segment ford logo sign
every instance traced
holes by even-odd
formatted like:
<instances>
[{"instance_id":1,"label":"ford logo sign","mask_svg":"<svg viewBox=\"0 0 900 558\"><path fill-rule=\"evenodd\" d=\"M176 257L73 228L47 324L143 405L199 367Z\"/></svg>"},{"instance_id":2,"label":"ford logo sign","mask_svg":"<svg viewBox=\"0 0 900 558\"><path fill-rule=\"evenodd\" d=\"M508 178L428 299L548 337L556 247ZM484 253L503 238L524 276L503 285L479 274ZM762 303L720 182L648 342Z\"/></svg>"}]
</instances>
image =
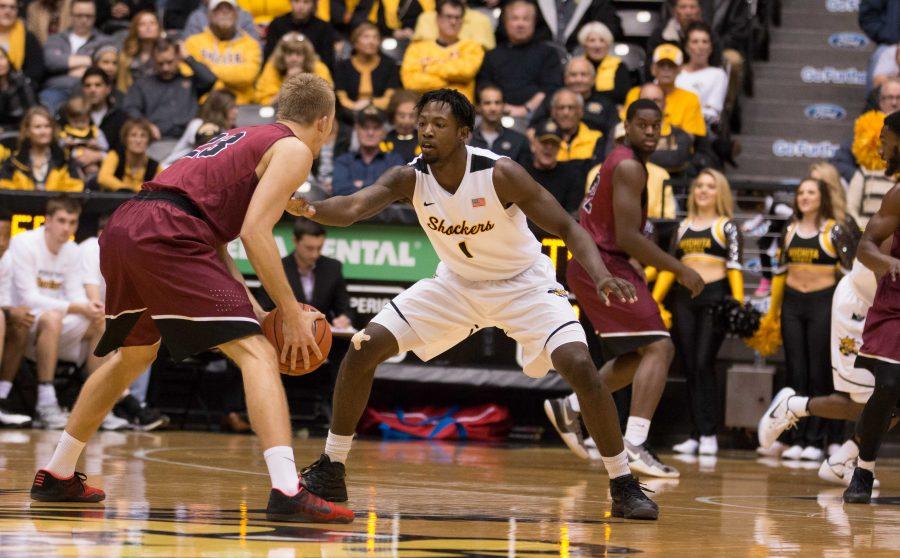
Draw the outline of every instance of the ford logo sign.
<instances>
[{"instance_id":1,"label":"ford logo sign","mask_svg":"<svg viewBox=\"0 0 900 558\"><path fill-rule=\"evenodd\" d=\"M863 49L868 45L869 41L867 37L861 33L851 32L841 32L832 34L828 39L829 45L834 48L847 49Z\"/></svg>"},{"instance_id":2,"label":"ford logo sign","mask_svg":"<svg viewBox=\"0 0 900 558\"><path fill-rule=\"evenodd\" d=\"M847 115L846 111L843 107L833 104L822 103L807 106L804 111L807 118L811 120L823 120L834 121L841 120Z\"/></svg>"}]
</instances>

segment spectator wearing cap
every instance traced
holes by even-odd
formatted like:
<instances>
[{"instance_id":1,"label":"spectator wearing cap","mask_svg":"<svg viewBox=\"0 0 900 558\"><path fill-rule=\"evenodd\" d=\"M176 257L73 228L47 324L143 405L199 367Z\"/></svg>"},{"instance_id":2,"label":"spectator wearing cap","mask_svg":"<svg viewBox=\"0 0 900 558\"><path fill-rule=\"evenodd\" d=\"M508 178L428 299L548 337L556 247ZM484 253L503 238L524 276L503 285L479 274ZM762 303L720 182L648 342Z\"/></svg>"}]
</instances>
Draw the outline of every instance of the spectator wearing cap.
<instances>
[{"instance_id":1,"label":"spectator wearing cap","mask_svg":"<svg viewBox=\"0 0 900 558\"><path fill-rule=\"evenodd\" d=\"M590 129L582 120L584 113L584 100L580 95L567 88L563 88L554 93L551 99L550 118L545 129L555 126L562 140L558 154L558 158L560 162L589 159L598 159L602 156L604 146L603 135L600 131Z\"/></svg>"},{"instance_id":2,"label":"spectator wearing cap","mask_svg":"<svg viewBox=\"0 0 900 558\"><path fill-rule=\"evenodd\" d=\"M306 73L312 73L321 77L331 84L333 80L328 68L319 58L312 44L302 34L295 32L289 32L282 37L271 58L266 62L260 75L256 82L256 102L265 105L277 103L278 96L282 85L285 79L290 76Z\"/></svg>"},{"instance_id":3,"label":"spectator wearing cap","mask_svg":"<svg viewBox=\"0 0 900 558\"><path fill-rule=\"evenodd\" d=\"M257 41L237 26L238 10L236 0L209 0L209 25L203 32L187 38L184 45L186 51L192 56L208 67L217 78L216 89L228 89L235 94L239 105L253 103L255 99L254 83L261 69L262 51Z\"/></svg>"},{"instance_id":4,"label":"spectator wearing cap","mask_svg":"<svg viewBox=\"0 0 900 558\"><path fill-rule=\"evenodd\" d=\"M375 106L370 106L357 113L355 131L359 141L359 150L345 153L335 159L332 181L332 190L334 195L348 195L372 184L391 167L403 165L405 161L396 153L387 151L384 147L386 118L383 112Z\"/></svg>"},{"instance_id":5,"label":"spectator wearing cap","mask_svg":"<svg viewBox=\"0 0 900 558\"><path fill-rule=\"evenodd\" d=\"M614 37L609 28L602 23L594 21L588 23L582 27L578 34L578 41L584 51L584 57L589 60L595 69L595 77L594 90L599 94L605 96L618 105L622 105L629 90L632 86L632 80L628 69L621 59L609 52L614 42Z\"/></svg>"},{"instance_id":6,"label":"spectator wearing cap","mask_svg":"<svg viewBox=\"0 0 900 558\"><path fill-rule=\"evenodd\" d=\"M182 37L188 37L202 33L209 26L210 20L211 5L215 3L214 0L202 0L199 6L191 12L183 28ZM242 31L255 40L259 40L259 34L251 14L239 6L235 3L237 14L237 25ZM169 4L178 4L179 2L170 1ZM166 22L166 28L171 27ZM171 9L167 6L167 12Z\"/></svg>"},{"instance_id":7,"label":"spectator wearing cap","mask_svg":"<svg viewBox=\"0 0 900 558\"><path fill-rule=\"evenodd\" d=\"M566 64L564 78L565 87L582 96L584 107L582 121L590 129L600 131L604 137L608 136L619 120L616 107L608 95L602 94L592 89L595 82L595 70L590 61L583 57L574 57ZM531 129L549 117L551 110L551 103L548 97L532 115L529 125Z\"/></svg>"},{"instance_id":8,"label":"spectator wearing cap","mask_svg":"<svg viewBox=\"0 0 900 558\"><path fill-rule=\"evenodd\" d=\"M493 25L489 17L480 11L473 9L465 9L459 36L459 40L473 40L479 43L485 51L490 51L496 47ZM437 11L424 11L417 19L412 41L436 41L439 35Z\"/></svg>"},{"instance_id":9,"label":"spectator wearing cap","mask_svg":"<svg viewBox=\"0 0 900 558\"><path fill-rule=\"evenodd\" d=\"M300 33L309 40L320 59L330 70L334 68L334 46L337 36L332 25L316 16L316 0L290 0L290 7L291 11L272 20L267 29L264 53L264 59L268 60L283 36L290 32Z\"/></svg>"},{"instance_id":10,"label":"spectator wearing cap","mask_svg":"<svg viewBox=\"0 0 900 558\"><path fill-rule=\"evenodd\" d=\"M532 178L550 192L554 197L567 212L576 213L584 196L584 191L582 186L585 180L588 167L588 160L575 160L561 163L558 156L562 148L563 139L559 132L559 128L551 121L546 121L535 130L534 138L530 141L531 161L525 168Z\"/></svg>"},{"instance_id":11,"label":"spectator wearing cap","mask_svg":"<svg viewBox=\"0 0 900 558\"><path fill-rule=\"evenodd\" d=\"M546 98L562 85L562 71L559 53L552 47L535 37L537 7L526 0L513 0L504 7L502 21L508 40L487 53L478 76L478 84L492 83L501 87L505 101L504 113L517 118L527 118Z\"/></svg>"},{"instance_id":12,"label":"spectator wearing cap","mask_svg":"<svg viewBox=\"0 0 900 558\"><path fill-rule=\"evenodd\" d=\"M484 50L480 44L470 39L460 40L460 31L466 7L462 0L439 0L437 7L437 21L439 36L435 41L421 41L411 44L406 50L400 70L401 80L405 88L423 93L434 89L449 88L460 91L471 101L474 101L475 79L484 57Z\"/></svg>"},{"instance_id":13,"label":"spectator wearing cap","mask_svg":"<svg viewBox=\"0 0 900 558\"><path fill-rule=\"evenodd\" d=\"M502 124L503 110L505 105L502 91L498 86L489 84L481 87L477 92L476 106L481 118L479 122L473 130L469 144L474 147L487 149L497 154L506 156L524 166L529 165L530 157L528 138L524 135L512 129L506 127Z\"/></svg>"},{"instance_id":14,"label":"spectator wearing cap","mask_svg":"<svg viewBox=\"0 0 900 558\"><path fill-rule=\"evenodd\" d=\"M664 121L680 128L694 136L706 136L707 132L699 98L695 93L676 87L675 82L679 69L683 62L683 54L677 46L667 43L662 43L653 52L651 72L656 82L666 95L666 110L664 114ZM626 99L625 109L638 98L640 93L640 87L633 87Z\"/></svg>"},{"instance_id":15,"label":"spectator wearing cap","mask_svg":"<svg viewBox=\"0 0 900 558\"><path fill-rule=\"evenodd\" d=\"M20 72L35 84L41 83L44 71L43 48L37 37L27 29L24 21L18 17L18 5L16 0L0 0L0 48L5 51L11 65L10 71Z\"/></svg>"},{"instance_id":16,"label":"spectator wearing cap","mask_svg":"<svg viewBox=\"0 0 900 558\"><path fill-rule=\"evenodd\" d=\"M377 26L368 22L363 22L354 29L349 37L353 50L350 60L342 60L336 64L334 75L336 96L342 107L353 112L361 110L370 104L385 110L394 91L401 88L397 64L391 59L380 55L381 34Z\"/></svg>"}]
</instances>

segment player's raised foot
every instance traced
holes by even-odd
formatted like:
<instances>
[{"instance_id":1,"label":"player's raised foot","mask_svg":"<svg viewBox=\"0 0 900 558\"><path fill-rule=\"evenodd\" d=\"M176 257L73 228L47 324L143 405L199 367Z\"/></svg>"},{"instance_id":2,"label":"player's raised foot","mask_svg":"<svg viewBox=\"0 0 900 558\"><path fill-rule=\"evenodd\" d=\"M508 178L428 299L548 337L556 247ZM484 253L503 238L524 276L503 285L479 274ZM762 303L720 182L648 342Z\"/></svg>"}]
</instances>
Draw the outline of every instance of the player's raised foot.
<instances>
[{"instance_id":1,"label":"player's raised foot","mask_svg":"<svg viewBox=\"0 0 900 558\"><path fill-rule=\"evenodd\" d=\"M796 425L798 418L788 409L788 400L797 393L792 388L786 387L777 393L769 407L761 418L758 424L758 437L759 443L762 448L769 448L785 430Z\"/></svg>"},{"instance_id":2,"label":"player's raised foot","mask_svg":"<svg viewBox=\"0 0 900 558\"><path fill-rule=\"evenodd\" d=\"M330 502L346 502L348 498L345 480L345 467L342 463L334 462L325 454L321 454L319 459L301 471L301 485L314 494Z\"/></svg>"},{"instance_id":3,"label":"player's raised foot","mask_svg":"<svg viewBox=\"0 0 900 558\"><path fill-rule=\"evenodd\" d=\"M644 493L641 486L636 478L631 474L618 477L610 480L610 492L612 501L611 516L628 519L657 520L659 511L657 504Z\"/></svg>"},{"instance_id":4,"label":"player's raised foot","mask_svg":"<svg viewBox=\"0 0 900 558\"><path fill-rule=\"evenodd\" d=\"M847 503L852 503L867 504L871 502L872 491L874 483L874 474L869 470L858 467L855 467L851 480L848 487L843 494L843 500Z\"/></svg>"},{"instance_id":5,"label":"player's raised foot","mask_svg":"<svg viewBox=\"0 0 900 558\"><path fill-rule=\"evenodd\" d=\"M853 473L856 468L856 458L850 458L844 461L836 460L833 456L823 461L818 470L818 475L820 479L827 482L844 486L849 486ZM874 479L873 484L873 488L877 488L881 485L878 479Z\"/></svg>"},{"instance_id":6,"label":"player's raised foot","mask_svg":"<svg viewBox=\"0 0 900 558\"><path fill-rule=\"evenodd\" d=\"M583 459L589 459L589 453L584 443L579 414L572 409L567 397L555 399L544 400L544 409L548 418L568 448L577 456Z\"/></svg>"},{"instance_id":7,"label":"player's raised foot","mask_svg":"<svg viewBox=\"0 0 900 558\"><path fill-rule=\"evenodd\" d=\"M266 513L267 521L282 521L324 523L351 523L354 518L354 512L349 509L326 501L301 486L299 491L294 496L288 496L274 487L271 491Z\"/></svg>"},{"instance_id":8,"label":"player's raised foot","mask_svg":"<svg viewBox=\"0 0 900 558\"><path fill-rule=\"evenodd\" d=\"M650 449L646 443L640 446L636 446L624 439L624 443L628 457L629 465L632 472L662 478L679 478L680 474L678 470L661 462L654 452Z\"/></svg>"},{"instance_id":9,"label":"player's raised foot","mask_svg":"<svg viewBox=\"0 0 900 558\"><path fill-rule=\"evenodd\" d=\"M105 499L105 494L103 490L90 486L85 482L87 477L82 473L76 471L71 477L63 479L58 478L48 471L41 469L36 474L30 493L32 499L44 502L99 502Z\"/></svg>"}]
</instances>

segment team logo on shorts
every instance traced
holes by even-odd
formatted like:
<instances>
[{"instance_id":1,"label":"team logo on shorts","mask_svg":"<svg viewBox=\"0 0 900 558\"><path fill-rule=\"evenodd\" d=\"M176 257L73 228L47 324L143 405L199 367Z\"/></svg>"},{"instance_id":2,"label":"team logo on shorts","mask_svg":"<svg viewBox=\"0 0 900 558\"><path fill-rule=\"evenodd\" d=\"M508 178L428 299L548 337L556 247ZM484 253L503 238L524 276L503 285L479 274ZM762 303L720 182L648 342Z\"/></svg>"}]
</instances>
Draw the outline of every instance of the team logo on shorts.
<instances>
[{"instance_id":1,"label":"team logo on shorts","mask_svg":"<svg viewBox=\"0 0 900 558\"><path fill-rule=\"evenodd\" d=\"M567 299L568 299L568 293L566 290L562 289L551 289L547 291L549 294L553 294L562 298Z\"/></svg>"},{"instance_id":2,"label":"team logo on shorts","mask_svg":"<svg viewBox=\"0 0 900 558\"><path fill-rule=\"evenodd\" d=\"M847 356L854 354L858 354L858 344L855 338L849 337L840 338L839 349L842 355Z\"/></svg>"}]
</instances>

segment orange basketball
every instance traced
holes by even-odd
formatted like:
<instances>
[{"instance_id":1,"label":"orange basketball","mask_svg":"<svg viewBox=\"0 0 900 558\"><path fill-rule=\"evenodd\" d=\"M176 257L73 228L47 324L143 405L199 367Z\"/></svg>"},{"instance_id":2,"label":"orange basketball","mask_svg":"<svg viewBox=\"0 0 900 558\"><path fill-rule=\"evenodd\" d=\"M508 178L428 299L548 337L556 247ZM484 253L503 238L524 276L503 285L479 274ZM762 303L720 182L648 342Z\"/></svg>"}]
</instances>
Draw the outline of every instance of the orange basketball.
<instances>
[{"instance_id":1,"label":"orange basketball","mask_svg":"<svg viewBox=\"0 0 900 558\"><path fill-rule=\"evenodd\" d=\"M310 362L310 368L303 368L302 354L298 352L295 369L289 368L290 362L279 362L280 371L285 374L295 376L305 375L314 371L321 366L327 358L332 345L332 334L331 327L325 319L321 318L314 323L314 334L315 340L322 354L322 359L318 358L311 350L309 354ZM263 333L274 346L280 359L283 343L283 335L282 318L277 308L268 313L263 323ZM303 310L316 311L314 307L302 303Z\"/></svg>"}]
</instances>

